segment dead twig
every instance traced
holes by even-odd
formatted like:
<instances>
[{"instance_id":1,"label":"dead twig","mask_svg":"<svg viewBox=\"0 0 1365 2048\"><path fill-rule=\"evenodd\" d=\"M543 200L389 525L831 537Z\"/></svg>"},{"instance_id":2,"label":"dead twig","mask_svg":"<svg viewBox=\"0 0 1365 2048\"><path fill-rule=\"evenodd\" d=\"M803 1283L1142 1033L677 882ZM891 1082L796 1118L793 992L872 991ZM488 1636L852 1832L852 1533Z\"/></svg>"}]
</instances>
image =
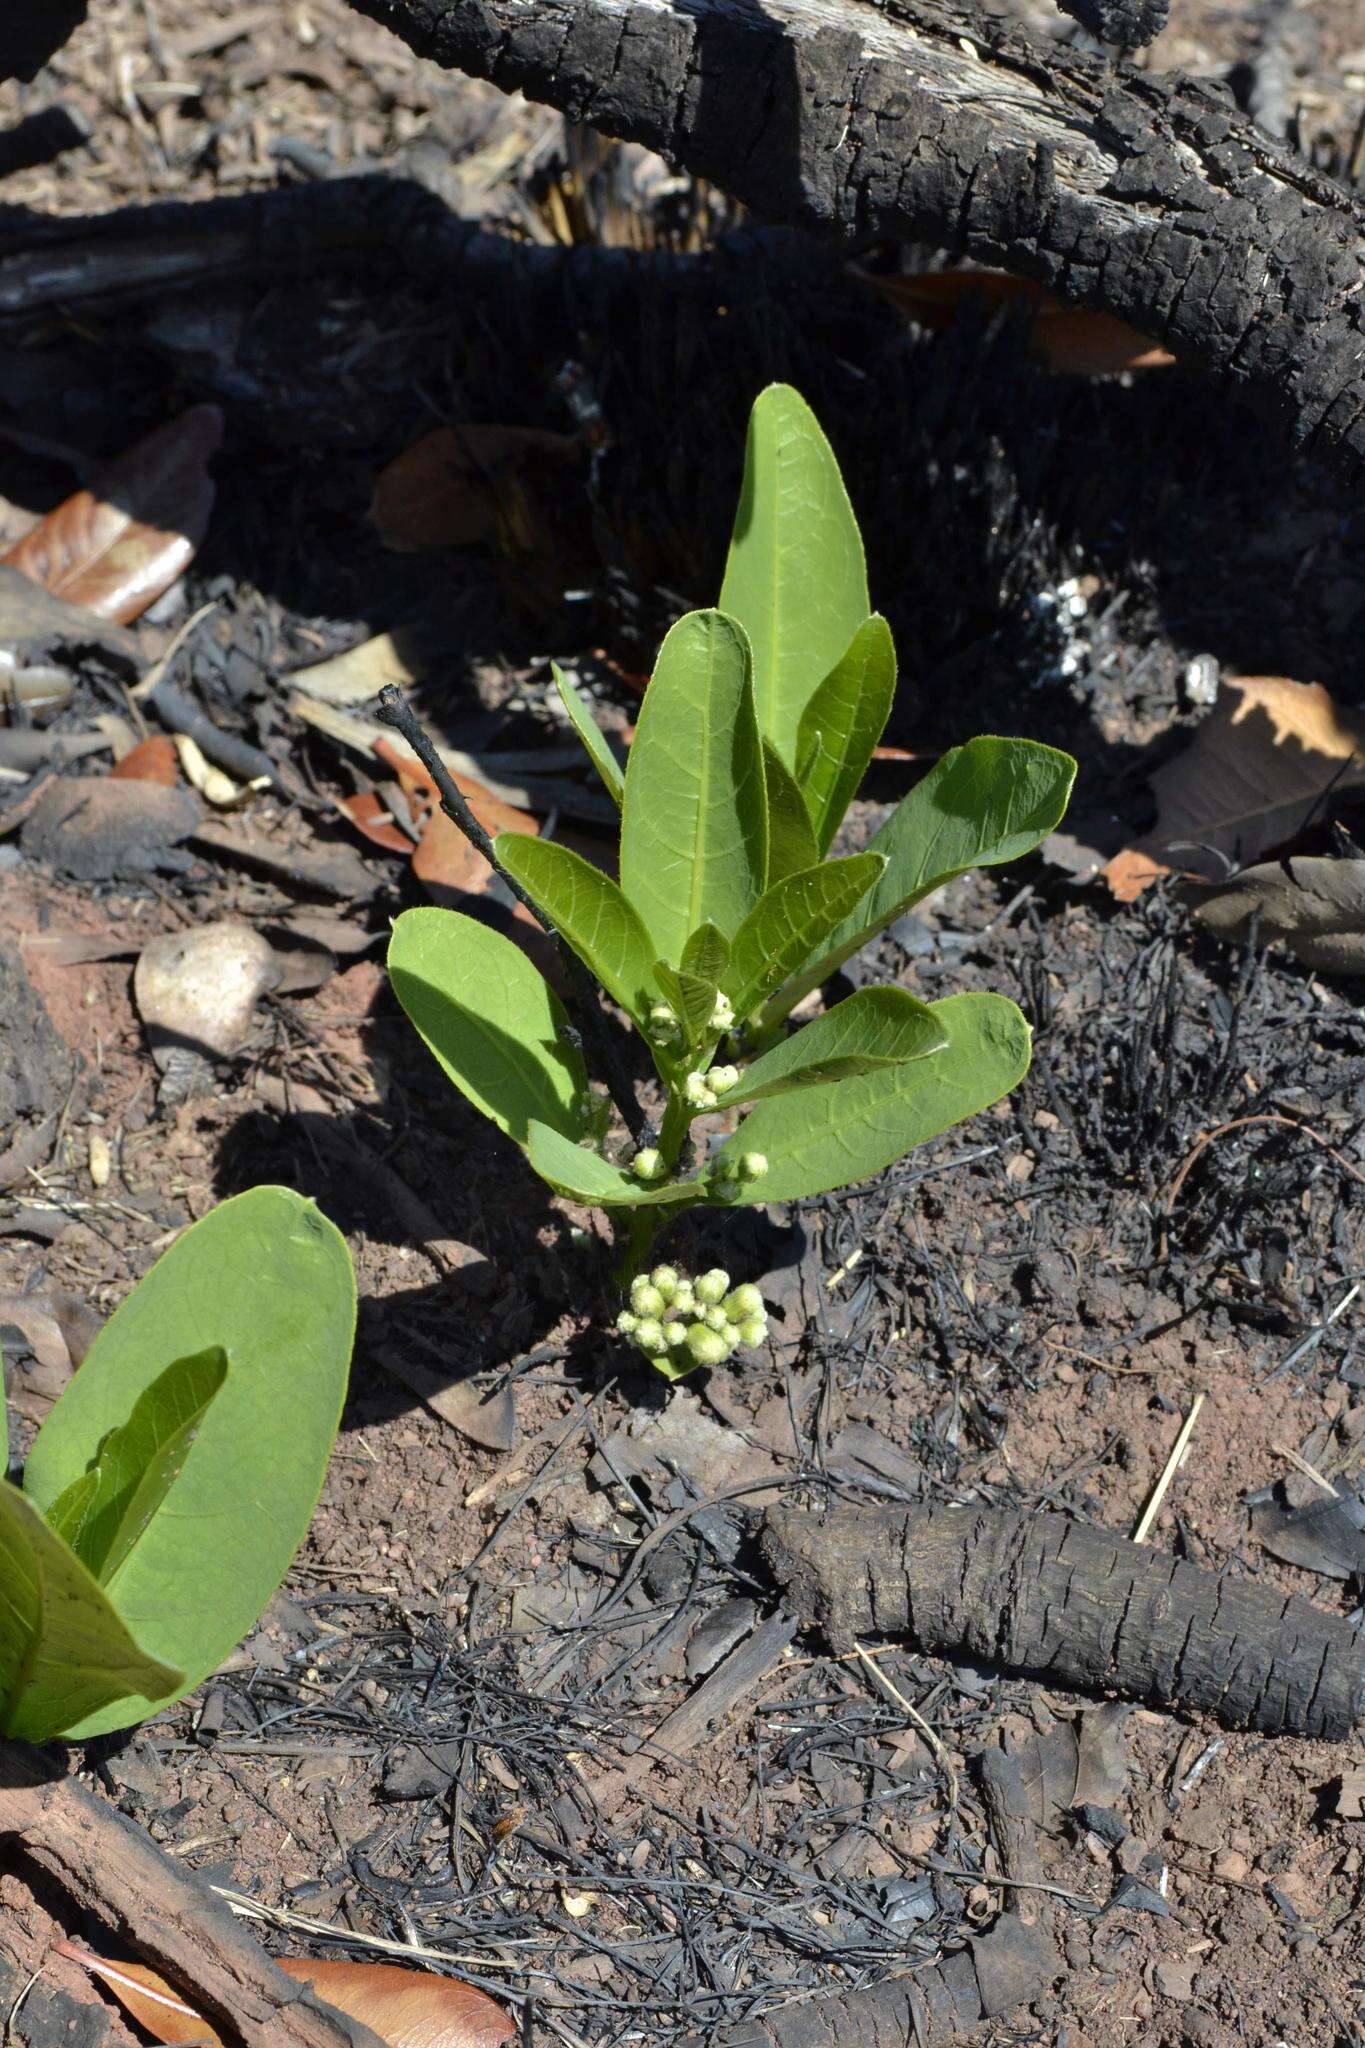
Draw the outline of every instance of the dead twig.
<instances>
[{"instance_id":1,"label":"dead twig","mask_svg":"<svg viewBox=\"0 0 1365 2048\"><path fill-rule=\"evenodd\" d=\"M491 838L480 823L397 685L389 684L379 694L375 716L398 732L411 746L436 789L442 809L554 943L565 974L573 992L575 1015L585 1041L590 1047L612 1099L635 1144L648 1144L651 1129L612 1043L600 1000L599 985L540 906L498 861Z\"/></svg>"}]
</instances>

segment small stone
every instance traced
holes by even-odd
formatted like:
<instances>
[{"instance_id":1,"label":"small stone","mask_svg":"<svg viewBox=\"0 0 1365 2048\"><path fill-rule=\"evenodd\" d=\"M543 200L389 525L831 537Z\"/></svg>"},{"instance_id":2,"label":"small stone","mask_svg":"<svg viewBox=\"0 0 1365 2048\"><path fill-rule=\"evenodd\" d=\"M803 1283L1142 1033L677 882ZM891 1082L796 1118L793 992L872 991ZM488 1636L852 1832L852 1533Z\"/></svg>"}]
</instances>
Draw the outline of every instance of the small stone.
<instances>
[{"instance_id":1,"label":"small stone","mask_svg":"<svg viewBox=\"0 0 1365 2048\"><path fill-rule=\"evenodd\" d=\"M1231 1884L1240 1884L1246 1881L1250 1867L1247 1858L1236 1850L1228 1849L1219 1855L1213 1864L1213 1873L1215 1877Z\"/></svg>"},{"instance_id":2,"label":"small stone","mask_svg":"<svg viewBox=\"0 0 1365 2048\"><path fill-rule=\"evenodd\" d=\"M277 985L281 969L266 938L249 926L233 921L223 921L156 937L143 949L134 973L134 992L159 1068L168 1069L180 1049L228 1057L241 1049L251 1032L257 999Z\"/></svg>"},{"instance_id":3,"label":"small stone","mask_svg":"<svg viewBox=\"0 0 1365 2048\"><path fill-rule=\"evenodd\" d=\"M1343 1773L1338 1782L1335 1801L1335 1813L1340 1818L1354 1820L1365 1820L1365 1768L1356 1768Z\"/></svg>"},{"instance_id":4,"label":"small stone","mask_svg":"<svg viewBox=\"0 0 1365 2048\"><path fill-rule=\"evenodd\" d=\"M1201 1958L1196 1955L1179 1960L1163 1960L1156 1965L1154 1976L1156 1985L1162 1996L1175 2001L1184 2001L1193 1996L1194 1978L1200 1966Z\"/></svg>"}]
</instances>

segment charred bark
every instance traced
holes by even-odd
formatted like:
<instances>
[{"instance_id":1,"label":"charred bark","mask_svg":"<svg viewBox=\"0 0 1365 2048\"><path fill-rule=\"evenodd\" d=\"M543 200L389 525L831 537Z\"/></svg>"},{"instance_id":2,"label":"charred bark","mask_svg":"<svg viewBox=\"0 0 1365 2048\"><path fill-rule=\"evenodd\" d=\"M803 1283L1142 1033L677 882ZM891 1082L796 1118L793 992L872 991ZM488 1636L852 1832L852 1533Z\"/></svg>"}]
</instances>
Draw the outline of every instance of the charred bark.
<instances>
[{"instance_id":1,"label":"charred bark","mask_svg":"<svg viewBox=\"0 0 1365 2048\"><path fill-rule=\"evenodd\" d=\"M40 1752L0 1741L0 1854L5 1868L54 1889L80 1913L89 1914L177 1984L212 2021L224 2039L245 2048L383 2048L370 2029L328 2007L278 1969L225 1906L185 1866L163 1852L141 1829L79 1782L49 1770Z\"/></svg>"},{"instance_id":2,"label":"charred bark","mask_svg":"<svg viewBox=\"0 0 1365 2048\"><path fill-rule=\"evenodd\" d=\"M738 197L768 221L934 242L1039 280L1063 299L1115 313L1279 419L1295 445L1328 458L1350 478L1365 470L1365 208L1237 113L1218 87L1123 68L1033 39L1000 19L920 0L672 0L351 0L432 59L563 109L571 118L648 145Z\"/></svg>"},{"instance_id":3,"label":"charred bark","mask_svg":"<svg viewBox=\"0 0 1365 2048\"><path fill-rule=\"evenodd\" d=\"M1228 1727L1338 1739L1348 1736L1365 1715L1365 1639L1344 1620L1244 1578L1223 1577L1052 1512L1024 1515L986 1508L936 1507L899 1511L840 1507L822 1515L775 1507L766 1516L762 1547L769 1563L805 1621L818 1627L838 1651L869 1635L907 1635L926 1650L978 1660L1017 1673L1211 1714Z\"/></svg>"}]
</instances>

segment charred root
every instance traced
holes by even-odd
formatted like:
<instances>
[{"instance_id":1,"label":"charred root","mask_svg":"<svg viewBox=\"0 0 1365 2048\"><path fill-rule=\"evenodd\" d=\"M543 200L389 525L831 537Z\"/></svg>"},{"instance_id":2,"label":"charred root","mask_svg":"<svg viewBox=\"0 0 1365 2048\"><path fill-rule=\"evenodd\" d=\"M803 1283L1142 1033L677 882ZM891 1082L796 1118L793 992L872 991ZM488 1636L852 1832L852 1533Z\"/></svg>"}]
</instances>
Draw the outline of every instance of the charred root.
<instances>
[{"instance_id":1,"label":"charred root","mask_svg":"<svg viewBox=\"0 0 1365 2048\"><path fill-rule=\"evenodd\" d=\"M979 1660L1016 1673L1210 1714L1228 1727L1322 1738L1344 1739L1365 1716L1365 1640L1344 1620L1246 1579L1223 1577L1054 1513L1023 1515L989 1509L933 1507L908 1511L839 1508L822 1515L784 1508L768 1511L763 1540L766 1558L802 1616L840 1650L864 1635L906 1635L927 1651Z\"/></svg>"}]
</instances>

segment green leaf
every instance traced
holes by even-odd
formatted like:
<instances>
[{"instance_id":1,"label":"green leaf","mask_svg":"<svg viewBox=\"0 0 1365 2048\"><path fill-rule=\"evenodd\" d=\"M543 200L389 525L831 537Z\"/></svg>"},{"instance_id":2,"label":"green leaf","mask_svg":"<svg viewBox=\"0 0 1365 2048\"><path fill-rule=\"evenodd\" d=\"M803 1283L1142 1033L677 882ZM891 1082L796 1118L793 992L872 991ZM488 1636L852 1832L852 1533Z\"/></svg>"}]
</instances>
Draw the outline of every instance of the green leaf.
<instances>
[{"instance_id":1,"label":"green leaf","mask_svg":"<svg viewBox=\"0 0 1365 2048\"><path fill-rule=\"evenodd\" d=\"M1077 767L1071 756L1044 745L1020 739L981 737L948 752L895 809L869 843L868 851L883 854L888 865L879 882L765 1013L765 1022L777 1021L803 995L820 984L877 933L946 882L971 868L1016 860L1034 849L1064 815Z\"/></svg>"},{"instance_id":2,"label":"green leaf","mask_svg":"<svg viewBox=\"0 0 1365 2048\"><path fill-rule=\"evenodd\" d=\"M680 1021L686 1047L693 1050L708 1036L715 1037L710 1025L718 986L706 976L672 968L666 961L655 961L653 971L657 984Z\"/></svg>"},{"instance_id":3,"label":"green leaf","mask_svg":"<svg viewBox=\"0 0 1365 2048\"><path fill-rule=\"evenodd\" d=\"M624 793L624 775L586 700L559 667L551 662L552 674L561 700L573 725L604 785L618 808L622 805Z\"/></svg>"},{"instance_id":4,"label":"green leaf","mask_svg":"<svg viewBox=\"0 0 1365 2048\"><path fill-rule=\"evenodd\" d=\"M227 1356L219 1345L198 1354L175 1361L140 1394L126 1423L112 1430L99 1447L94 1465L60 1494L47 1513L48 1523L63 1538L99 1583L106 1584L119 1569L161 1505L180 1472L208 1408L227 1378Z\"/></svg>"},{"instance_id":5,"label":"green leaf","mask_svg":"<svg viewBox=\"0 0 1365 2048\"><path fill-rule=\"evenodd\" d=\"M730 949L728 939L714 924L704 923L690 935L684 947L681 960L682 971L718 990L728 965Z\"/></svg>"},{"instance_id":6,"label":"green leaf","mask_svg":"<svg viewBox=\"0 0 1365 2048\"><path fill-rule=\"evenodd\" d=\"M802 713L797 744L798 778L821 854L828 849L859 786L889 717L897 680L896 654L889 626L878 613L863 621L845 653L813 694Z\"/></svg>"},{"instance_id":7,"label":"green leaf","mask_svg":"<svg viewBox=\"0 0 1365 2048\"><path fill-rule=\"evenodd\" d=\"M958 995L929 1006L948 1036L945 1049L902 1065L761 1101L726 1144L712 1168L713 1178L744 1153L759 1152L768 1159L768 1172L757 1181L732 1183L732 1199L748 1204L797 1199L855 1183L877 1173L917 1145L992 1104L1017 1084L1029 1064L1030 1031L1019 1009L1005 997L984 993Z\"/></svg>"},{"instance_id":8,"label":"green leaf","mask_svg":"<svg viewBox=\"0 0 1365 2048\"><path fill-rule=\"evenodd\" d=\"M136 1723L214 1669L254 1625L291 1563L317 1502L345 1396L355 1322L355 1285L345 1240L312 1203L287 1188L264 1186L224 1202L174 1243L105 1325L40 1430L25 1471L25 1492L45 1511L96 1461L109 1432L123 1423L170 1362L222 1348L231 1367L163 1504L106 1585L107 1595L146 1654L187 1673L183 1683L128 1687L128 1696L84 1715L70 1733L83 1737Z\"/></svg>"},{"instance_id":9,"label":"green leaf","mask_svg":"<svg viewBox=\"0 0 1365 2048\"><path fill-rule=\"evenodd\" d=\"M388 972L397 997L417 1031L454 1085L518 1144L523 1144L532 1117L576 1137L585 1126L588 1089L581 1053L567 1035L567 1019L558 999L518 946L497 931L461 913L434 907L405 911L394 923L388 954Z\"/></svg>"},{"instance_id":10,"label":"green leaf","mask_svg":"<svg viewBox=\"0 0 1365 2048\"><path fill-rule=\"evenodd\" d=\"M530 1164L557 1193L572 1200L597 1206L658 1206L692 1202L705 1196L705 1186L697 1181L654 1185L640 1181L594 1152L572 1142L548 1126L532 1122L526 1151Z\"/></svg>"},{"instance_id":11,"label":"green leaf","mask_svg":"<svg viewBox=\"0 0 1365 2048\"><path fill-rule=\"evenodd\" d=\"M750 1063L734 1088L717 1096L717 1108L771 1097L797 1089L892 1067L936 1053L949 1043L935 1010L897 987L870 987L858 991Z\"/></svg>"},{"instance_id":12,"label":"green leaf","mask_svg":"<svg viewBox=\"0 0 1365 2048\"><path fill-rule=\"evenodd\" d=\"M863 546L833 452L808 405L790 386L772 385L757 397L749 423L743 479L719 607L743 625L752 646L755 699L762 731L788 766L795 768L798 729L807 702L844 653L870 609Z\"/></svg>"},{"instance_id":13,"label":"green leaf","mask_svg":"<svg viewBox=\"0 0 1365 2048\"><path fill-rule=\"evenodd\" d=\"M824 862L789 878L767 891L735 935L723 984L738 1019L749 1015L760 1002L782 988L787 978L830 936L882 875L886 861L879 855L865 853Z\"/></svg>"},{"instance_id":14,"label":"green leaf","mask_svg":"<svg viewBox=\"0 0 1365 2048\"><path fill-rule=\"evenodd\" d=\"M156 1698L178 1695L185 1683L182 1673L145 1653L82 1563L18 1489L0 1479L0 1736L36 1743L75 1733L111 1706L133 1695Z\"/></svg>"},{"instance_id":15,"label":"green leaf","mask_svg":"<svg viewBox=\"0 0 1365 2048\"><path fill-rule=\"evenodd\" d=\"M656 953L676 964L690 935L703 923L712 922L729 937L763 891L767 864L766 801L747 645L742 629L716 610L686 614L666 636L643 702L626 772L620 858L621 886L651 932Z\"/></svg>"},{"instance_id":16,"label":"green leaf","mask_svg":"<svg viewBox=\"0 0 1365 2048\"><path fill-rule=\"evenodd\" d=\"M822 849L818 845L804 798L795 778L769 743L764 741L763 752L768 812L769 852L766 884L770 888L790 875L816 866L820 862Z\"/></svg>"},{"instance_id":17,"label":"green leaf","mask_svg":"<svg viewBox=\"0 0 1365 2048\"><path fill-rule=\"evenodd\" d=\"M508 872L519 881L605 988L631 1017L643 1024L652 1000L652 967L654 951L642 921L617 884L594 865L559 843L522 833L502 833L494 842L494 852Z\"/></svg>"},{"instance_id":18,"label":"green leaf","mask_svg":"<svg viewBox=\"0 0 1365 2048\"><path fill-rule=\"evenodd\" d=\"M689 937L683 949L682 966L676 969L664 961L654 961L652 971L658 988L679 1019L687 1048L695 1048L706 1038L715 1036L711 1021L722 976L728 963L729 943L715 925L704 924Z\"/></svg>"}]
</instances>

